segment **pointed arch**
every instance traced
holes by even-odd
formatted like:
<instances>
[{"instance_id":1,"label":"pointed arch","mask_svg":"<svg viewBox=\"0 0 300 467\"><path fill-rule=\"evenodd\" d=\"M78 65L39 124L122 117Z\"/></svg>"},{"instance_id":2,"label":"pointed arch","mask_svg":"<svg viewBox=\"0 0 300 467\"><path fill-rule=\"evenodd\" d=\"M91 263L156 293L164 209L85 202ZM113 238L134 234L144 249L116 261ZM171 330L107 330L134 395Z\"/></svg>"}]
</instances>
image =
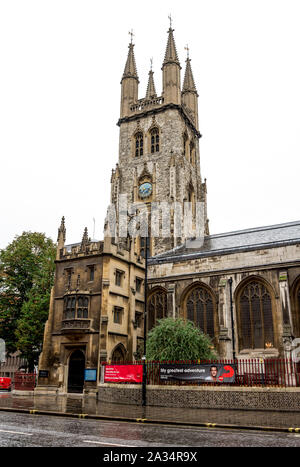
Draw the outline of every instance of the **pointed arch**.
<instances>
[{"instance_id":1,"label":"pointed arch","mask_svg":"<svg viewBox=\"0 0 300 467\"><path fill-rule=\"evenodd\" d=\"M125 347L122 343L118 343L113 349L111 352L111 361L114 363L121 363L125 362L127 352Z\"/></svg>"},{"instance_id":2,"label":"pointed arch","mask_svg":"<svg viewBox=\"0 0 300 467\"><path fill-rule=\"evenodd\" d=\"M206 284L200 281L197 281L190 285L183 291L181 301L181 313L184 319L192 321L198 327L206 334L208 334L214 341L217 338L219 325L218 326L217 305L217 300L214 291Z\"/></svg>"},{"instance_id":3,"label":"pointed arch","mask_svg":"<svg viewBox=\"0 0 300 467\"><path fill-rule=\"evenodd\" d=\"M158 286L160 287L154 287L150 292L147 301L147 331L149 332L152 328L156 326L159 319L163 319L167 317L167 292L165 288Z\"/></svg>"},{"instance_id":4,"label":"pointed arch","mask_svg":"<svg viewBox=\"0 0 300 467\"><path fill-rule=\"evenodd\" d=\"M160 151L161 147L161 134L162 132L160 127L157 123L155 119L154 117L152 123L147 132L147 137L148 143L147 147L148 149L148 153L153 154L157 153Z\"/></svg>"},{"instance_id":5,"label":"pointed arch","mask_svg":"<svg viewBox=\"0 0 300 467\"><path fill-rule=\"evenodd\" d=\"M80 348L76 349L72 349L68 357L68 380L67 391L70 393L83 393L84 383L85 357L85 352Z\"/></svg>"},{"instance_id":6,"label":"pointed arch","mask_svg":"<svg viewBox=\"0 0 300 467\"><path fill-rule=\"evenodd\" d=\"M275 311L275 294L273 289L269 283L263 278L259 276L253 275L242 281L237 288L234 295L235 298L237 317L238 339L239 351L251 349L263 349L273 347L277 347L277 337Z\"/></svg>"},{"instance_id":7,"label":"pointed arch","mask_svg":"<svg viewBox=\"0 0 300 467\"><path fill-rule=\"evenodd\" d=\"M292 311L293 329L295 337L300 337L300 275L295 279L291 288L291 303Z\"/></svg>"}]
</instances>

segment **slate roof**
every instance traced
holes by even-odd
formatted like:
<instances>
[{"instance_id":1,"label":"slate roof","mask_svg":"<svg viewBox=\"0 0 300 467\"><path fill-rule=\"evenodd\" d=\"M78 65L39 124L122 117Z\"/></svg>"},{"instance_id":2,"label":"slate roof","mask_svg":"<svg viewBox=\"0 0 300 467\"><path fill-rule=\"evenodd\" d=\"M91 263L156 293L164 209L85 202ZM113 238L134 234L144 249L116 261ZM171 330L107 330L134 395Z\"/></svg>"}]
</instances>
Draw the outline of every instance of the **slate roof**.
<instances>
[{"instance_id":1,"label":"slate roof","mask_svg":"<svg viewBox=\"0 0 300 467\"><path fill-rule=\"evenodd\" d=\"M180 261L189 259L228 254L245 251L272 248L300 243L300 221L296 221L288 223L249 229L213 235L205 237L204 242L198 241L197 239L188 241L183 245L171 250L155 256L149 259L149 264L157 264L163 262L167 262Z\"/></svg>"}]
</instances>

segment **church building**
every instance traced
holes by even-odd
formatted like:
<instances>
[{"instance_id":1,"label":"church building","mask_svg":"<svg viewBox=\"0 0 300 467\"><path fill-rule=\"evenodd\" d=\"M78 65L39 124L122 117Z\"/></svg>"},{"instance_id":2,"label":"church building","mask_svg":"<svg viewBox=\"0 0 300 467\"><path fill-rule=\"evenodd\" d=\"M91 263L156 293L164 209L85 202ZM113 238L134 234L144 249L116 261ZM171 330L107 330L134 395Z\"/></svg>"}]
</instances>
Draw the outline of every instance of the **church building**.
<instances>
[{"instance_id":1,"label":"church building","mask_svg":"<svg viewBox=\"0 0 300 467\"><path fill-rule=\"evenodd\" d=\"M300 222L250 229L222 234L210 235L207 214L207 185L201 176L199 142L201 137L198 119L198 95L188 53L182 84L181 79L181 67L175 44L174 31L170 25L162 68L162 95L157 95L152 67L150 68L146 96L139 99L139 81L134 53L134 45L131 40L121 84L119 159L111 178L111 203L115 228L111 230L110 213L106 218L104 241L90 240L86 228L81 242L67 246L65 219L61 223L58 234L55 280L39 365L39 378L36 393L64 393L71 392L97 393L97 387L100 382L101 363L105 361L131 361L141 357L143 342L145 256L149 257L148 266L147 331L151 329L159 319L166 317L181 317L192 321L211 337L219 358L270 358L287 355L288 347L294 337L300 337ZM182 219L178 213L184 205L189 206L190 231L182 228ZM123 224L132 225L136 214L138 235L122 231ZM167 217L169 229L166 235L161 234L161 229ZM161 210L155 211L158 206L168 208L165 218ZM143 209L147 219L147 230L143 229ZM157 215L158 235L152 220Z\"/></svg>"}]
</instances>

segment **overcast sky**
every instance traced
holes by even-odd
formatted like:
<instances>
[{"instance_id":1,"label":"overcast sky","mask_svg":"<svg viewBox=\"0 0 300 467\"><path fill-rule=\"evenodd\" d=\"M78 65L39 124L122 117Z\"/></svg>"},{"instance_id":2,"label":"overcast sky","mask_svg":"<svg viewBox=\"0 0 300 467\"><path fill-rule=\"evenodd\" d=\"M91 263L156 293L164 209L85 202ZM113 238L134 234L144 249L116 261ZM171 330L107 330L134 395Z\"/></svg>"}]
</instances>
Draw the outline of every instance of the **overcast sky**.
<instances>
[{"instance_id":1,"label":"overcast sky","mask_svg":"<svg viewBox=\"0 0 300 467\"><path fill-rule=\"evenodd\" d=\"M151 56L157 93L161 93L161 67L165 51L169 24L168 15L172 14L175 40L182 67L183 80L186 53L184 47L189 44L191 63L199 95L200 147L202 175L208 182L208 210L211 234L298 220L300 157L300 0L154 0L148 1L56 0L0 0L0 109L1 213L0 248L4 247L25 230L44 232L55 241L62 214L66 217L67 243L80 241L85 226L93 233L93 217L96 221L95 238L102 238L104 218L109 201L111 170L118 160L118 126L120 99L120 82L127 55L130 29L134 30L135 53L140 83L140 98L145 95Z\"/></svg>"}]
</instances>

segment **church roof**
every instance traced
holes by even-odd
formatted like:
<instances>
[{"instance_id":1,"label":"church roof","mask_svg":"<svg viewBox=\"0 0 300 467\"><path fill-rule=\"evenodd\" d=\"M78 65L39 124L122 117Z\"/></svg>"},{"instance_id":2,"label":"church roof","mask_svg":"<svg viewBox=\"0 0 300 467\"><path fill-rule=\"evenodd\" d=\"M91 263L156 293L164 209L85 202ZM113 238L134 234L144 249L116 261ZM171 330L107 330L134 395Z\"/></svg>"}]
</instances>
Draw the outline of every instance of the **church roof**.
<instances>
[{"instance_id":1,"label":"church roof","mask_svg":"<svg viewBox=\"0 0 300 467\"><path fill-rule=\"evenodd\" d=\"M188 241L184 244L167 252L154 256L149 260L149 264L157 264L163 262L171 262L197 258L236 253L238 252L272 248L300 243L300 221L296 221L288 223L249 229L207 236L204 239L204 243L196 239Z\"/></svg>"}]
</instances>

